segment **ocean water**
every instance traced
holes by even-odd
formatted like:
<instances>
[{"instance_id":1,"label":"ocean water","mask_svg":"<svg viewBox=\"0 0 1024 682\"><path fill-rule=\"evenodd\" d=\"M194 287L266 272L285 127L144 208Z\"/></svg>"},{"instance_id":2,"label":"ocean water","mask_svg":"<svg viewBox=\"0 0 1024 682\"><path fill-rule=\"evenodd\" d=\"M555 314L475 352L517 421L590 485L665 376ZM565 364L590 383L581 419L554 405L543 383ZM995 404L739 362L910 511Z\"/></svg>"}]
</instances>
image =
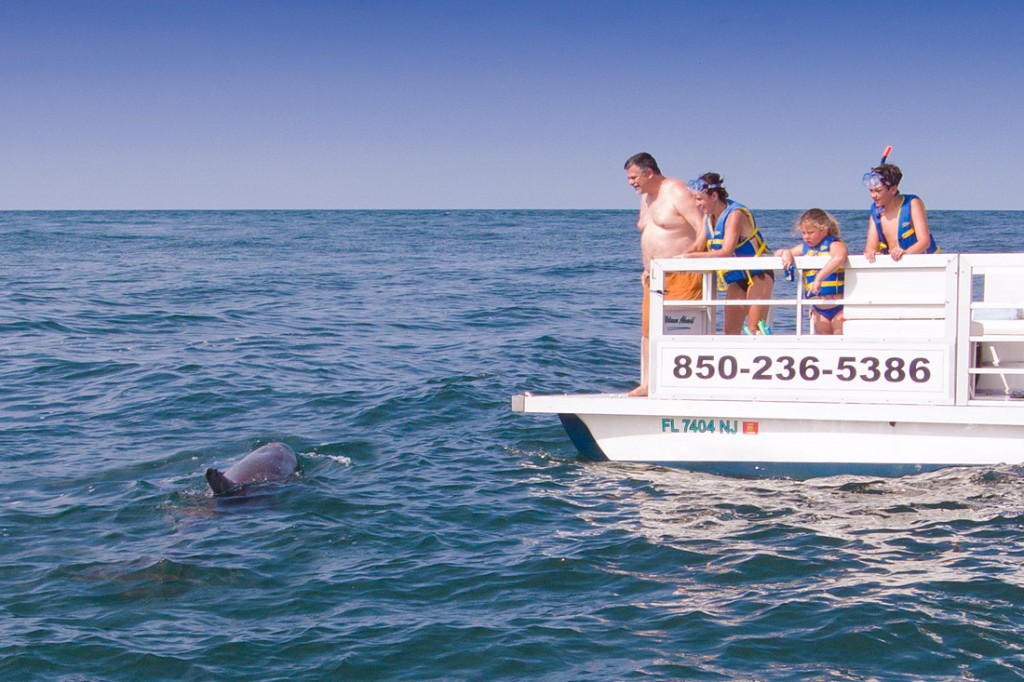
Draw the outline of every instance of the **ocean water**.
<instances>
[{"instance_id":1,"label":"ocean water","mask_svg":"<svg viewBox=\"0 0 1024 682\"><path fill-rule=\"evenodd\" d=\"M585 463L578 459L555 417L512 414L508 397L515 392L624 391L636 385L640 294L638 242L632 211L210 212L1 212L0 390L0 680L1024 680L1024 471L1015 468L955 469L901 479L738 480L648 466ZM236 498L211 498L202 474L277 439L299 452L301 475ZM996 251L1024 236L1024 212L935 212L929 217L944 251ZM789 233L796 211L758 212L772 248L797 242ZM866 214L838 212L855 254L863 245Z\"/></svg>"}]
</instances>

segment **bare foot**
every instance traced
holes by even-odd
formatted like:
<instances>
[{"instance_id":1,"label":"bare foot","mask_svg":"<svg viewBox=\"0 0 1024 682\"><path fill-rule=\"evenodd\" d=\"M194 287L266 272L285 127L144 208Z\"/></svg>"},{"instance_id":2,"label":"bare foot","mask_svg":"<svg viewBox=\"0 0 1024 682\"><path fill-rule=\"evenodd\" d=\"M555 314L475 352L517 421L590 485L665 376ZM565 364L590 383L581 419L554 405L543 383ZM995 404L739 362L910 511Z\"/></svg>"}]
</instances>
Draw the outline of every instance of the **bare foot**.
<instances>
[{"instance_id":1,"label":"bare foot","mask_svg":"<svg viewBox=\"0 0 1024 682\"><path fill-rule=\"evenodd\" d=\"M633 397L643 397L648 395L648 386L645 384L643 384L628 392L626 396Z\"/></svg>"}]
</instances>

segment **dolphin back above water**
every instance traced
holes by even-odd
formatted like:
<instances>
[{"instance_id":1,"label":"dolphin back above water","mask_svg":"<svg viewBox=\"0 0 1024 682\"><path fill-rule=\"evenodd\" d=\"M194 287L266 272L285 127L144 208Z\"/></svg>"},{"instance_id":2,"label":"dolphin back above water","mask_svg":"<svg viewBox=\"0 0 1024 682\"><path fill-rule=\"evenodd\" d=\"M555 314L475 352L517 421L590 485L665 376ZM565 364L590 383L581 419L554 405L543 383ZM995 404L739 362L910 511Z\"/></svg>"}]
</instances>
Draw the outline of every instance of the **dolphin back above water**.
<instances>
[{"instance_id":1,"label":"dolphin back above water","mask_svg":"<svg viewBox=\"0 0 1024 682\"><path fill-rule=\"evenodd\" d=\"M254 450L222 472L213 468L208 468L205 473L206 480L215 495L222 495L234 492L249 484L284 480L296 472L299 466L294 450L284 443L273 442Z\"/></svg>"}]
</instances>

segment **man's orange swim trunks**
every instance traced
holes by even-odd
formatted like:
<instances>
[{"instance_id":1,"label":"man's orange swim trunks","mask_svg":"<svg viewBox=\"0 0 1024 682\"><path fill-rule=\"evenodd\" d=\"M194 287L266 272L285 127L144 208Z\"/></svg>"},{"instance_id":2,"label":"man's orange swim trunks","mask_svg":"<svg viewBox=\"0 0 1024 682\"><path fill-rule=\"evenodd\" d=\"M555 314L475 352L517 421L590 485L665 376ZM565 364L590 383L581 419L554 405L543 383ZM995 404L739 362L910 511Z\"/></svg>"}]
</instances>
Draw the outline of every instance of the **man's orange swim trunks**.
<instances>
[{"instance_id":1,"label":"man's orange swim trunks","mask_svg":"<svg viewBox=\"0 0 1024 682\"><path fill-rule=\"evenodd\" d=\"M702 295L702 273L694 272L669 272L665 278L666 300L699 300ZM642 322L643 336L648 338L650 321L649 317L650 295L649 277L644 284L644 291L642 315Z\"/></svg>"}]
</instances>

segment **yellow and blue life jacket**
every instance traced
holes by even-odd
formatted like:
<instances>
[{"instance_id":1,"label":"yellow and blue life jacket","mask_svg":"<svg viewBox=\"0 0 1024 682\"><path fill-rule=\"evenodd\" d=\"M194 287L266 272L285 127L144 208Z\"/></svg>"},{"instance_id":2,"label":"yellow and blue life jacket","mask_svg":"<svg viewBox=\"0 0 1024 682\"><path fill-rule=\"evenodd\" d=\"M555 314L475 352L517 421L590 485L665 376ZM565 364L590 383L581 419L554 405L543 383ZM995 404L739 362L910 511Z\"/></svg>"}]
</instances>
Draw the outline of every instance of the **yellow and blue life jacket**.
<instances>
[{"instance_id":1,"label":"yellow and blue life jacket","mask_svg":"<svg viewBox=\"0 0 1024 682\"><path fill-rule=\"evenodd\" d=\"M905 250L918 242L917 234L912 224L911 215L911 204L913 199L920 199L915 195L905 194L899 213L897 225L898 242L900 247ZM888 253L889 249L882 229L878 207L872 204L870 211L870 219L876 230L879 238L879 253ZM929 254L941 252L934 237L929 234L930 244L924 252Z\"/></svg>"},{"instance_id":2,"label":"yellow and blue life jacket","mask_svg":"<svg viewBox=\"0 0 1024 682\"><path fill-rule=\"evenodd\" d=\"M727 206L712 227L710 214L705 216L705 227L708 235L707 246L709 251L722 250L726 221L733 210L740 210L746 214L752 227L752 232L747 238L738 242L732 254L739 257L754 257L759 256L768 251L767 243L761 235L751 212L747 207L732 200L727 200ZM725 290L728 284L746 279L752 285L754 275L763 274L765 270L755 271L718 271L718 290Z\"/></svg>"},{"instance_id":3,"label":"yellow and blue life jacket","mask_svg":"<svg viewBox=\"0 0 1024 682\"><path fill-rule=\"evenodd\" d=\"M839 268L822 280L818 296L840 296L844 293L845 277L843 269ZM803 244L803 255L808 256L830 255L830 248L833 242L842 241L837 237L828 235L816 247L812 247L805 242ZM813 282L818 270L803 270L805 291L809 293Z\"/></svg>"}]
</instances>

